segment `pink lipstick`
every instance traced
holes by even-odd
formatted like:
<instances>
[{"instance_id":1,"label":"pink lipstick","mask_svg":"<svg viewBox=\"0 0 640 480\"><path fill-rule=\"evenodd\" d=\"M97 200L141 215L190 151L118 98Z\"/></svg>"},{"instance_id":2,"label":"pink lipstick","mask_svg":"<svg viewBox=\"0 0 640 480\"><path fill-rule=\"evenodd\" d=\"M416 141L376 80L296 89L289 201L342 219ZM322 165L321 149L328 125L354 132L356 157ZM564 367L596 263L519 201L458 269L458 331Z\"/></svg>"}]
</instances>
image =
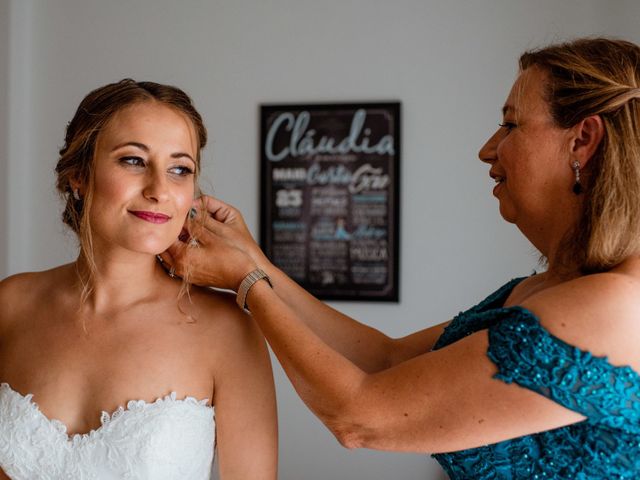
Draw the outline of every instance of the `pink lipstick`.
<instances>
[{"instance_id":1,"label":"pink lipstick","mask_svg":"<svg viewBox=\"0 0 640 480\"><path fill-rule=\"evenodd\" d=\"M128 212L145 221L156 224L161 224L165 223L169 221L171 217L167 215L161 213L157 213L145 211L130 211Z\"/></svg>"}]
</instances>

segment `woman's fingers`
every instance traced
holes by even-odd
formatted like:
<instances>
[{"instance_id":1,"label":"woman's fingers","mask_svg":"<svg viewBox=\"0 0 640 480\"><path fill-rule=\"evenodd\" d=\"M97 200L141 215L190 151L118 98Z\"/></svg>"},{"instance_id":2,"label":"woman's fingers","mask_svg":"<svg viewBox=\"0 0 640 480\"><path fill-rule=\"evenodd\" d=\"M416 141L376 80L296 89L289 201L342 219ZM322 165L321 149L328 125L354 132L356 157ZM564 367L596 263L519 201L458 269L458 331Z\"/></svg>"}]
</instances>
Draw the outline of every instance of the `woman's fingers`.
<instances>
[{"instance_id":1,"label":"woman's fingers","mask_svg":"<svg viewBox=\"0 0 640 480\"><path fill-rule=\"evenodd\" d=\"M235 289L246 274L249 267L255 268L261 253L248 230L240 213L236 209L212 197L204 196L195 200L196 213L185 220L183 233L160 257L164 263L165 270L184 277L191 283Z\"/></svg>"},{"instance_id":2,"label":"woman's fingers","mask_svg":"<svg viewBox=\"0 0 640 480\"><path fill-rule=\"evenodd\" d=\"M185 245L182 241L176 240L168 249L161 253L158 257L166 271L179 276L183 276L184 268Z\"/></svg>"},{"instance_id":3,"label":"woman's fingers","mask_svg":"<svg viewBox=\"0 0 640 480\"><path fill-rule=\"evenodd\" d=\"M211 241L215 241L211 234L227 240L239 241L238 235L251 238L240 213L234 208L212 197L203 196L196 200L207 208L198 208L196 216L186 223L189 225L189 233L198 239L202 238L203 242ZM208 232L203 231L205 228Z\"/></svg>"},{"instance_id":4,"label":"woman's fingers","mask_svg":"<svg viewBox=\"0 0 640 480\"><path fill-rule=\"evenodd\" d=\"M218 199L207 195L203 195L194 201L194 207L201 212L207 212L210 217L220 222L226 223L235 220L239 216L239 212L234 208Z\"/></svg>"},{"instance_id":5,"label":"woman's fingers","mask_svg":"<svg viewBox=\"0 0 640 480\"><path fill-rule=\"evenodd\" d=\"M176 276L186 279L189 283L193 283L199 285L209 285L211 281L208 275L208 268L205 267L208 253L200 244L185 242L178 240L164 252L158 256L161 262L163 267L172 278Z\"/></svg>"}]
</instances>

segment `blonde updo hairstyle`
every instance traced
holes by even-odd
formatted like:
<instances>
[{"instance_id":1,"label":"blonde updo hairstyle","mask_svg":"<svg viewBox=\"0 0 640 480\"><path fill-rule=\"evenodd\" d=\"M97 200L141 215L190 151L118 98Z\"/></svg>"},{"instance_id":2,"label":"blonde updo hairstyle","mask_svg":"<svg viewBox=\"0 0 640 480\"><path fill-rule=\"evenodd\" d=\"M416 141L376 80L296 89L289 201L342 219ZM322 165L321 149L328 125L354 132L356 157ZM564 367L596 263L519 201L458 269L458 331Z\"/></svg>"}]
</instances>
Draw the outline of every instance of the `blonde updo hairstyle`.
<instances>
[{"instance_id":1,"label":"blonde updo hairstyle","mask_svg":"<svg viewBox=\"0 0 640 480\"><path fill-rule=\"evenodd\" d=\"M94 158L98 137L116 113L135 104L147 102L157 102L167 106L186 116L192 123L197 139L196 180L200 169L200 151L207 143L207 132L201 117L187 94L177 87L150 82L137 82L131 79L124 79L118 82L106 85L91 92L83 99L66 130L64 146L59 151L60 156L55 169L57 176L56 187L66 203L61 219L77 234L80 245L80 255L85 260L88 270L81 278L85 286L83 299L90 293L92 280L96 271L93 248L92 233L89 222L94 184ZM74 197L72 184L80 184L83 188L83 196L79 200Z\"/></svg>"},{"instance_id":2,"label":"blonde updo hairstyle","mask_svg":"<svg viewBox=\"0 0 640 480\"><path fill-rule=\"evenodd\" d=\"M629 257L640 254L640 48L631 42L602 38L585 38L524 53L519 60L520 71L536 66L547 73L546 97L553 119L562 128L570 128L589 116L599 115L604 125L604 137L596 152L580 174L584 190L584 209L578 224L565 239L560 261L564 265L578 265L583 273L605 272Z\"/></svg>"}]
</instances>

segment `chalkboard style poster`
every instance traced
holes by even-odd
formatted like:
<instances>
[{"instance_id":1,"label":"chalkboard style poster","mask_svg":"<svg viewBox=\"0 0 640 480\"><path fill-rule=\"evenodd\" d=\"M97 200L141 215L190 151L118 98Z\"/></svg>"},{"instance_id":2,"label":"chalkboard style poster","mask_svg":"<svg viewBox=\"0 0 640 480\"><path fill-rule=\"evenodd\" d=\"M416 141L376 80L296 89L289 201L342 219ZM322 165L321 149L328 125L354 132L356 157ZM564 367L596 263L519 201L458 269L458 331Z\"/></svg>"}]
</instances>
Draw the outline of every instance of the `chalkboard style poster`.
<instances>
[{"instance_id":1,"label":"chalkboard style poster","mask_svg":"<svg viewBox=\"0 0 640 480\"><path fill-rule=\"evenodd\" d=\"M261 107L261 244L270 260L306 289L321 299L398 301L400 114L400 103L357 104L265 105Z\"/></svg>"}]
</instances>

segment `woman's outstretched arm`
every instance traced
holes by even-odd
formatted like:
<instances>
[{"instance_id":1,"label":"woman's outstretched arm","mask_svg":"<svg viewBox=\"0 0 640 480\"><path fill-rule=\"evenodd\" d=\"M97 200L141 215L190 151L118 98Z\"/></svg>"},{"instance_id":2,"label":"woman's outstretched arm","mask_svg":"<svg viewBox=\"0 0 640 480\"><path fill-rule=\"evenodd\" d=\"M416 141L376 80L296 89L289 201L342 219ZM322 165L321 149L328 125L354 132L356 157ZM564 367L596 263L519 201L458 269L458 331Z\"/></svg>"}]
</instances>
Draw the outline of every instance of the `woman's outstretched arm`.
<instances>
[{"instance_id":1,"label":"woman's outstretched arm","mask_svg":"<svg viewBox=\"0 0 640 480\"><path fill-rule=\"evenodd\" d=\"M497 368L487 355L489 336L485 329L436 351L414 355L387 368L369 370L357 362L362 358L343 354L344 343L337 340L329 341L314 329L315 323L325 321L323 317L309 320L301 308L294 308L264 281L259 281L250 290L247 299L252 315L266 337L298 393L308 406L346 446L405 451L438 452L464 449L559 427L580 421L584 416L526 388L494 378ZM601 280L591 276L577 281L582 282L598 281L587 289L570 282L555 299L552 292L538 295L524 306L536 314L550 331L580 348L610 355L620 350L621 343L630 344L625 333L631 330L617 326L614 335L597 322L585 330L581 322L594 317L593 311L601 311L603 318L610 306L606 301L599 305L602 290ZM213 220L202 238L202 251L207 251L215 243L216 259L209 272L209 283L224 288L236 289L243 277L261 263L239 246L224 220ZM434 342L427 331L419 334L415 344ZM585 299L566 301L577 292L588 291ZM579 319L570 324L566 319Z\"/></svg>"},{"instance_id":2,"label":"woman's outstretched arm","mask_svg":"<svg viewBox=\"0 0 640 480\"><path fill-rule=\"evenodd\" d=\"M262 255L257 266L266 272L272 280L274 291L283 302L322 340L366 372L372 373L385 369L430 350L442 332L447 323L424 329L405 337L395 339L336 310L318 299L301 287Z\"/></svg>"},{"instance_id":3,"label":"woman's outstretched arm","mask_svg":"<svg viewBox=\"0 0 640 480\"><path fill-rule=\"evenodd\" d=\"M218 246L226 243L250 256L255 264L269 275L273 282L274 290L282 301L321 339L366 372L377 372L430 350L441 333L446 323L422 330L402 338L394 339L337 311L307 292L269 261L252 238L240 213L232 207L212 197L203 196L199 201L199 215L188 225L192 235L202 243L202 249L186 249L183 243L178 242L162 256L179 274L185 271L188 262L191 282L201 285L221 287L220 279L209 273L218 269L218 263L224 260L217 253Z\"/></svg>"},{"instance_id":4,"label":"woman's outstretched arm","mask_svg":"<svg viewBox=\"0 0 640 480\"><path fill-rule=\"evenodd\" d=\"M248 292L248 306L299 395L344 446L351 448L363 447L383 450L437 453L471 448L563 426L583 420L583 416L562 406L535 392L494 378L497 369L487 355L489 339L486 329L439 350L423 354L380 372L367 373L329 347L318 337L287 307L264 281L260 281Z\"/></svg>"}]
</instances>

